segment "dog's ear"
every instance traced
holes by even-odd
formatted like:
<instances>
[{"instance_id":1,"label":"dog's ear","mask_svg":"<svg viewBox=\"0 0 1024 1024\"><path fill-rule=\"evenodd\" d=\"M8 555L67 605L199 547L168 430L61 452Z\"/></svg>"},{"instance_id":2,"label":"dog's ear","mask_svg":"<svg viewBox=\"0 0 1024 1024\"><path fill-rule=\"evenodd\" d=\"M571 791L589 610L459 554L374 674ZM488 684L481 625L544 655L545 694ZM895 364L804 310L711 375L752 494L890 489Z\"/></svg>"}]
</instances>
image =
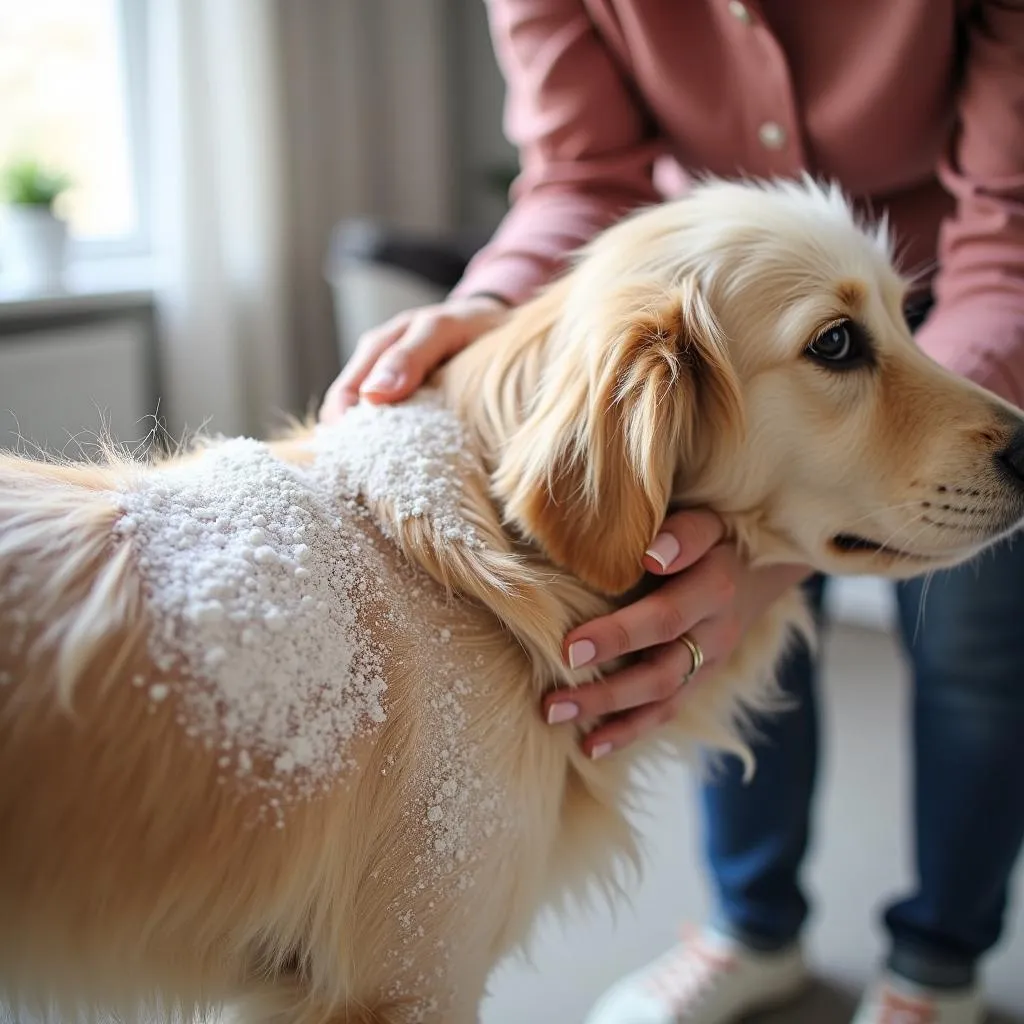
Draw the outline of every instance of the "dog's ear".
<instances>
[{"instance_id":1,"label":"dog's ear","mask_svg":"<svg viewBox=\"0 0 1024 1024\"><path fill-rule=\"evenodd\" d=\"M604 594L621 594L636 584L644 573L641 561L667 511L676 471L693 457L698 419L708 431L732 432L742 421L739 388L713 313L695 283L687 282L669 292L628 285L590 304L584 317L567 315L548 346L556 353L544 373L538 395L521 428L511 437L493 477L496 496L503 502L507 519L524 535L540 545L550 559Z\"/></svg>"}]
</instances>

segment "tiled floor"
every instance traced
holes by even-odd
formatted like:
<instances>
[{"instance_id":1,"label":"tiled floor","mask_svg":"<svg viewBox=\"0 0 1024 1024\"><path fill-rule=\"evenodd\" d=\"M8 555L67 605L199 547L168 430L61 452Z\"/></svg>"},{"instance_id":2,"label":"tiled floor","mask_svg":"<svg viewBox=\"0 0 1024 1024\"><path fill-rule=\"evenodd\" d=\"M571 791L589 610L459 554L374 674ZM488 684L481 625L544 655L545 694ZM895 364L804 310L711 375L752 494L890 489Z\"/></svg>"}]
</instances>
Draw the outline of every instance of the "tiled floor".
<instances>
[{"instance_id":1,"label":"tiled floor","mask_svg":"<svg viewBox=\"0 0 1024 1024\"><path fill-rule=\"evenodd\" d=\"M875 914L880 901L899 890L909 877L908 856L905 684L894 642L879 633L844 628L834 631L826 643L826 761L819 800L817 841L807 877L818 908L808 937L812 959L822 981L796 1008L759 1019L757 1024L846 1024L851 1017L859 989L872 970L881 947ZM691 780L681 768L659 778L644 827L649 855L646 876L631 907L621 908L616 926L608 912L597 912L542 927L533 954L533 968L514 961L497 972L483 1016L483 1024L579 1024L588 1006L608 982L671 944L680 921L701 919L706 904L702 874L699 864ZM1007 938L987 969L988 990L1000 1024L1024 1024L1024 910L1019 899Z\"/></svg>"}]
</instances>

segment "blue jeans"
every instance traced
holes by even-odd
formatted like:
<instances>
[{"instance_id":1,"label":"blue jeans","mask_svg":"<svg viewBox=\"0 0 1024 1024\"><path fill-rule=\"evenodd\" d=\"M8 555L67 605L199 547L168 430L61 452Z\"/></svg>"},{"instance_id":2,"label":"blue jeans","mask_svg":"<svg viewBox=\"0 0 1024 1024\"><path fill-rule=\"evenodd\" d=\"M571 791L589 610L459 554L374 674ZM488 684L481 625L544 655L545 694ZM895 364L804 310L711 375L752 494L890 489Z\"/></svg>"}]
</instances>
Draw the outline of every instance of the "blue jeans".
<instances>
[{"instance_id":1,"label":"blue jeans","mask_svg":"<svg viewBox=\"0 0 1024 1024\"><path fill-rule=\"evenodd\" d=\"M927 588L926 615L919 615L924 586L919 580L896 585L901 633L913 671L914 814L916 829L916 890L887 909L884 920L891 940L889 968L919 984L952 988L972 984L977 961L999 941L1007 905L1009 879L1024 839L1024 543L1019 536L978 557L970 564L935 576ZM807 846L817 763L816 667L805 649L791 657L781 673L783 686L798 702L795 709L758 723L757 772L751 784L743 784L741 768L732 758L702 788L707 857L712 872L720 925L757 949L777 949L795 941L808 915L808 903L800 884L800 870ZM817 578L807 586L819 610L824 582Z\"/></svg>"}]
</instances>

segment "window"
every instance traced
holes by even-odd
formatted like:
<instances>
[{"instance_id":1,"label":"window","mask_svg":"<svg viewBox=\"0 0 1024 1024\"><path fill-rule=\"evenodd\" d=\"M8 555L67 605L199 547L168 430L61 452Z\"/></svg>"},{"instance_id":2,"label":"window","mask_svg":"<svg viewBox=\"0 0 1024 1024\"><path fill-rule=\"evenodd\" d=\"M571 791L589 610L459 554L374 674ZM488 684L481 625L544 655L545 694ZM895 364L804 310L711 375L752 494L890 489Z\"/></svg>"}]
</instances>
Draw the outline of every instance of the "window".
<instances>
[{"instance_id":1,"label":"window","mask_svg":"<svg viewBox=\"0 0 1024 1024\"><path fill-rule=\"evenodd\" d=\"M76 256L141 252L146 246L147 227L143 188L145 156L141 124L144 119L145 0L0 0L0 164L28 156L70 175L74 186L60 199L62 213L68 220Z\"/></svg>"}]
</instances>

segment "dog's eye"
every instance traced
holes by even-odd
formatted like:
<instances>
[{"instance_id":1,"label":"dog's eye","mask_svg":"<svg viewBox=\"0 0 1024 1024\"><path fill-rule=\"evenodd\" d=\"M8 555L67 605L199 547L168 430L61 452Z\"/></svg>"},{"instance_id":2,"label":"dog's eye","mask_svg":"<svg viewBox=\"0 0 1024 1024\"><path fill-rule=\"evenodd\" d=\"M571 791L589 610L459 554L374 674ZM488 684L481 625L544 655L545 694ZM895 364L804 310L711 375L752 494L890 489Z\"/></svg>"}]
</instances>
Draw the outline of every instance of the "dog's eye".
<instances>
[{"instance_id":1,"label":"dog's eye","mask_svg":"<svg viewBox=\"0 0 1024 1024\"><path fill-rule=\"evenodd\" d=\"M806 349L807 354L818 362L830 365L835 368L846 368L864 363L869 355L867 341L863 331L853 320L843 320L826 328Z\"/></svg>"}]
</instances>

